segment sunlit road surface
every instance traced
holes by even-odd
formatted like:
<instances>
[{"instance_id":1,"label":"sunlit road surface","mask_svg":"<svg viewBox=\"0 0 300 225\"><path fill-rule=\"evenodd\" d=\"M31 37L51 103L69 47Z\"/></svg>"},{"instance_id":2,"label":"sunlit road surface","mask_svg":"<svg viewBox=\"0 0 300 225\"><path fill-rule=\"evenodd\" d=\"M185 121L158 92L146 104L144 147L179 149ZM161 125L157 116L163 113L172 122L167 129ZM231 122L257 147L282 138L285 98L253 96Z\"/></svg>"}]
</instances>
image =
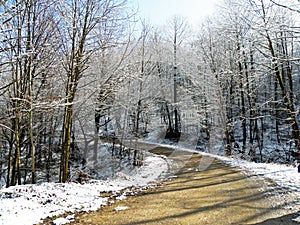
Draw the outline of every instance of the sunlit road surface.
<instances>
[{"instance_id":1,"label":"sunlit road surface","mask_svg":"<svg viewBox=\"0 0 300 225\"><path fill-rule=\"evenodd\" d=\"M161 186L141 193L137 196L128 198L127 200L119 201L110 206L104 207L97 212L77 215L75 224L100 224L115 225L163 224L170 225L176 224L189 225L208 225L249 224L280 225L299 224L291 220L294 216L295 208L288 209L287 205L296 201L292 194L278 188L273 184L261 178L244 174L236 168L233 168L215 159L209 158L205 158L209 161L204 170L201 164L205 163L201 155L178 150L174 155L174 150L166 147L158 147L148 145L148 150L157 154L165 155L176 162L180 162L176 166L170 167L175 173L172 178L164 182ZM126 210L116 211L115 208L124 206Z\"/></svg>"}]
</instances>

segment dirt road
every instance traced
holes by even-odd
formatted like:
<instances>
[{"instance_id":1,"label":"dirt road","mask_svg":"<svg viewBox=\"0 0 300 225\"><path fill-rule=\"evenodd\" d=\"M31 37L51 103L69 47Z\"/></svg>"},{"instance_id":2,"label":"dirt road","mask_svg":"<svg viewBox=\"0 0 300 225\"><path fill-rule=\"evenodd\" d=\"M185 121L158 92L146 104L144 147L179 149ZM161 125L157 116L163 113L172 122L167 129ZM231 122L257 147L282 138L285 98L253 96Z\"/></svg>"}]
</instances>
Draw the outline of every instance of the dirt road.
<instances>
[{"instance_id":1,"label":"dirt road","mask_svg":"<svg viewBox=\"0 0 300 225\"><path fill-rule=\"evenodd\" d=\"M274 225L278 224L282 225L297 224L290 219L294 217L295 209L286 209L286 206L296 200L292 195L257 177L248 176L240 172L238 169L230 167L217 160L212 160L207 169L203 170L199 170L199 163L203 162L202 156L198 154L193 154L181 151L182 156L187 155L189 159L180 170L176 172L176 177L164 182L160 187L140 193L139 196L131 197L124 201L118 201L112 205L93 213L78 215L74 224L103 224L112 225L116 224L121 225L160 224L173 225L177 224L188 225L201 225L258 224L270 224ZM169 155L172 151L171 149L159 147L152 150L152 152ZM119 206L128 207L126 210L118 211L114 209Z\"/></svg>"}]
</instances>

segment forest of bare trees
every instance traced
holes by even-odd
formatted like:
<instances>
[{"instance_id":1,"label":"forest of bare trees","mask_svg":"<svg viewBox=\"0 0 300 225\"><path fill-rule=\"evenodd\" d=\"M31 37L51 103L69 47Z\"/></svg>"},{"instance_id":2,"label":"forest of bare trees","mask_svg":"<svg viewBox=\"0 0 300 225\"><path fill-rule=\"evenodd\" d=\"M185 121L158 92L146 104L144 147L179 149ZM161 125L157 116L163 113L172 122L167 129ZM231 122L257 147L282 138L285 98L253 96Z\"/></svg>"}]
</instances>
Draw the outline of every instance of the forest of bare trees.
<instances>
[{"instance_id":1,"label":"forest of bare trees","mask_svg":"<svg viewBox=\"0 0 300 225\"><path fill-rule=\"evenodd\" d=\"M112 156L118 152L121 158L132 152L121 144L116 151L115 146L121 143L133 143L141 138L150 136L160 142L164 140L174 142L195 140L200 150L207 151L214 145L219 147L219 153L226 155L239 154L242 158L258 162L272 162L291 163L299 147L300 89L300 25L298 8L287 0L283 4L274 0L224 0L214 15L206 19L196 28L192 28L184 18L175 15L161 27L155 27L143 19L138 19L136 10L125 0L13 0L0 2L0 55L0 183L9 186L26 183L69 181L74 162L86 165L92 163L95 171L99 165L99 137L113 144ZM140 165L143 155L139 150L133 148L132 164Z\"/></svg>"}]
</instances>

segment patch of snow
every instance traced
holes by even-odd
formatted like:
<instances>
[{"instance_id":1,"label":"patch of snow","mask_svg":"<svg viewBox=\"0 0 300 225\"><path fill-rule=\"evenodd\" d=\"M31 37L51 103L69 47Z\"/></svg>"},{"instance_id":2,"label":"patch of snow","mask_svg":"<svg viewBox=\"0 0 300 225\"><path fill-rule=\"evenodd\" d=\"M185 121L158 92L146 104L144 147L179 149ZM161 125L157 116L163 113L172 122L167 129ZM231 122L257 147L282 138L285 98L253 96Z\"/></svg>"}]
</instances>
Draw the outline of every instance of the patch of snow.
<instances>
[{"instance_id":1,"label":"patch of snow","mask_svg":"<svg viewBox=\"0 0 300 225\"><path fill-rule=\"evenodd\" d=\"M124 206L119 206L113 209L116 211L121 211L126 210L130 207Z\"/></svg>"},{"instance_id":2,"label":"patch of snow","mask_svg":"<svg viewBox=\"0 0 300 225\"><path fill-rule=\"evenodd\" d=\"M39 223L45 218L48 217L60 215L66 212L82 212L95 211L108 202L108 197L102 197L101 193L106 192L110 192L120 200L125 199L126 196L119 196L122 190L133 187L146 187L153 184L164 173L168 170L167 161L158 156L148 155L145 159L143 166L137 167L129 173L125 173L119 172L115 177L105 180L91 180L85 184L73 183L44 183L37 185L26 185L12 186L8 188L4 188L0 189L0 225L29 225ZM72 218L58 218L54 224L62 224L72 220Z\"/></svg>"},{"instance_id":3,"label":"patch of snow","mask_svg":"<svg viewBox=\"0 0 300 225\"><path fill-rule=\"evenodd\" d=\"M294 221L300 223L300 216L296 217L298 218L291 219Z\"/></svg>"},{"instance_id":4,"label":"patch of snow","mask_svg":"<svg viewBox=\"0 0 300 225\"><path fill-rule=\"evenodd\" d=\"M75 214L71 214L73 215L70 215L65 218L58 218L52 221L54 222L51 222L55 225L61 225L68 224L75 221Z\"/></svg>"},{"instance_id":5,"label":"patch of snow","mask_svg":"<svg viewBox=\"0 0 300 225\"><path fill-rule=\"evenodd\" d=\"M68 219L64 218L58 218L54 220L53 223L53 224L58 225L62 225L70 223L70 221Z\"/></svg>"},{"instance_id":6,"label":"patch of snow","mask_svg":"<svg viewBox=\"0 0 300 225\"><path fill-rule=\"evenodd\" d=\"M122 201L126 199L127 199L126 195L123 194L123 195L116 197L116 200Z\"/></svg>"}]
</instances>

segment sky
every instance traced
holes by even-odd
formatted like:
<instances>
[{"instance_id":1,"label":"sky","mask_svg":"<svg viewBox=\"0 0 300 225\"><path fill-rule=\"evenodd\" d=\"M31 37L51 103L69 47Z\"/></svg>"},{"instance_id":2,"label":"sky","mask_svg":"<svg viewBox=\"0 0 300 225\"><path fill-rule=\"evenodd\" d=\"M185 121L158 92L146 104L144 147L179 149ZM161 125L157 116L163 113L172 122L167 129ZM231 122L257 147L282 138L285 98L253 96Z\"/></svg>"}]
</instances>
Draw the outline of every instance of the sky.
<instances>
[{"instance_id":1,"label":"sky","mask_svg":"<svg viewBox=\"0 0 300 225\"><path fill-rule=\"evenodd\" d=\"M140 13L141 18L144 18L154 25L162 25L166 23L172 16L177 15L185 17L191 25L197 25L201 20L205 16L213 14L215 7L215 5L221 2L221 0L133 0L134 4L138 5Z\"/></svg>"}]
</instances>

